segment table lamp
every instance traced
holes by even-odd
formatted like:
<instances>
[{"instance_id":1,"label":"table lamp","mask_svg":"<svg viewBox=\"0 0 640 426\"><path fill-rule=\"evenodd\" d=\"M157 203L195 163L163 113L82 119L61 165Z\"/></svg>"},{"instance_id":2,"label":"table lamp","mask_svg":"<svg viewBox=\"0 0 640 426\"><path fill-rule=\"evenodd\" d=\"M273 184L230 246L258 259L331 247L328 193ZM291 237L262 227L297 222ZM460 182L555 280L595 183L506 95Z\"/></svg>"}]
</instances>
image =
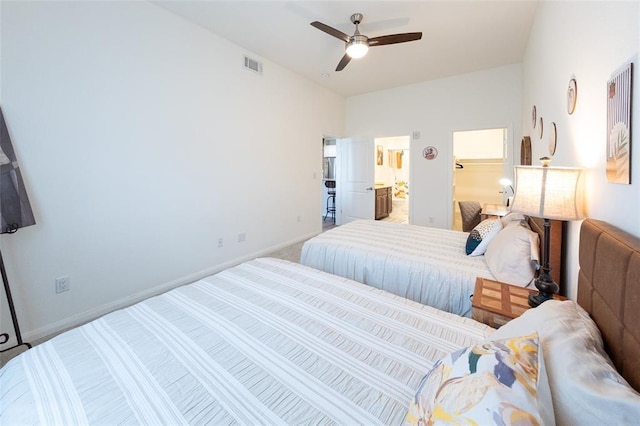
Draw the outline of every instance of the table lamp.
<instances>
[{"instance_id":1,"label":"table lamp","mask_svg":"<svg viewBox=\"0 0 640 426\"><path fill-rule=\"evenodd\" d=\"M550 274L551 269L549 265L550 230L550 220L579 220L584 217L583 208L583 193L580 186L582 170L577 168L551 167L547 166L515 166L515 177L516 185L514 199L511 210L530 216L544 219L543 263L539 274L535 281L535 285L539 292L529 296L528 302L531 307L535 307L552 298L554 294L558 292L559 286L554 281Z\"/></svg>"}]
</instances>

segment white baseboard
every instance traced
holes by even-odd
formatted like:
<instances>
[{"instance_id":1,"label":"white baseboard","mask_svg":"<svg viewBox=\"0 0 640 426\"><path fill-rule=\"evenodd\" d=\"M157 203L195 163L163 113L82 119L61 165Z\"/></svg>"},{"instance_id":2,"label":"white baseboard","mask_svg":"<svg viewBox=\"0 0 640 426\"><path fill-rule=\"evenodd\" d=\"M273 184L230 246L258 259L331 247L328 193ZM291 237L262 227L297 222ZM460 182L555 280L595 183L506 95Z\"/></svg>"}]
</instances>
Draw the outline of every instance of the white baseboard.
<instances>
[{"instance_id":1,"label":"white baseboard","mask_svg":"<svg viewBox=\"0 0 640 426\"><path fill-rule=\"evenodd\" d=\"M38 340L52 336L61 332L78 326L93 320L113 311L124 308L138 302L153 296L164 293L177 287L197 281L205 277L258 257L262 257L270 253L291 245L299 243L319 234L317 233L311 233L303 237L292 240L216 265L206 269L128 296L120 299L63 319L34 330L29 331L23 334L23 340L26 342L34 342Z\"/></svg>"}]
</instances>

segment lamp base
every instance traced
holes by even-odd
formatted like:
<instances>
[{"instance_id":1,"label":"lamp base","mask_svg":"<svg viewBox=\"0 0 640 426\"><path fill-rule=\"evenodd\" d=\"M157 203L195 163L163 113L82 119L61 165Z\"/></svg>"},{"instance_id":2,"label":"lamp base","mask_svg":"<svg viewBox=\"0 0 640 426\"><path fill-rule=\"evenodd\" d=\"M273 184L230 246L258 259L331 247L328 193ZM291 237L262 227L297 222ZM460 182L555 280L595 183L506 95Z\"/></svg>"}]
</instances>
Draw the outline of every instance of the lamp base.
<instances>
[{"instance_id":1,"label":"lamp base","mask_svg":"<svg viewBox=\"0 0 640 426\"><path fill-rule=\"evenodd\" d=\"M528 303L530 307L534 308L538 306L544 302L553 298L553 294L538 292L540 293L534 294L530 294L528 298Z\"/></svg>"},{"instance_id":2,"label":"lamp base","mask_svg":"<svg viewBox=\"0 0 640 426\"><path fill-rule=\"evenodd\" d=\"M558 293L559 289L558 284L554 282L547 270L544 270L540 277L535 280L535 286L540 291L536 294L532 294L528 296L528 302L529 306L534 308L538 306L544 302L553 298L554 294Z\"/></svg>"}]
</instances>

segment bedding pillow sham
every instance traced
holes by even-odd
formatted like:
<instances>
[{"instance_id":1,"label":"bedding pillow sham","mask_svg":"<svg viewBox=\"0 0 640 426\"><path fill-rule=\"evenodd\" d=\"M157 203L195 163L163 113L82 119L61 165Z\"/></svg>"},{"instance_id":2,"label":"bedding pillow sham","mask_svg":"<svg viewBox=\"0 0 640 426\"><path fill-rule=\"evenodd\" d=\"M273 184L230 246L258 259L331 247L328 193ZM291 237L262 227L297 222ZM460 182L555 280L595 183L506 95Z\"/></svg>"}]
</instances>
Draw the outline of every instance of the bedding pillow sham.
<instances>
[{"instance_id":1,"label":"bedding pillow sham","mask_svg":"<svg viewBox=\"0 0 640 426\"><path fill-rule=\"evenodd\" d=\"M532 282L536 272L539 259L539 238L537 234L518 222L511 222L498 233L489 244L485 253L485 258L488 268L498 281L525 287Z\"/></svg>"},{"instance_id":2,"label":"bedding pillow sham","mask_svg":"<svg viewBox=\"0 0 640 426\"><path fill-rule=\"evenodd\" d=\"M550 300L534 309L529 309L519 317L507 323L490 337L493 341L535 332L539 335L551 392L556 421L560 425L609 425L636 424L640 418L640 395L620 375L615 369L606 354L600 333L596 325L585 311L573 301L562 301Z\"/></svg>"},{"instance_id":3,"label":"bedding pillow sham","mask_svg":"<svg viewBox=\"0 0 640 426\"><path fill-rule=\"evenodd\" d=\"M479 256L484 254L489 243L498 233L502 228L502 223L500 219L486 219L474 227L467 239L465 249L467 255L474 256Z\"/></svg>"},{"instance_id":4,"label":"bedding pillow sham","mask_svg":"<svg viewBox=\"0 0 640 426\"><path fill-rule=\"evenodd\" d=\"M450 424L546 424L553 424L554 420L549 392L537 333L527 336L482 343L456 351L437 362L432 369L422 380L415 396L411 401L409 410L405 419L405 425Z\"/></svg>"}]
</instances>

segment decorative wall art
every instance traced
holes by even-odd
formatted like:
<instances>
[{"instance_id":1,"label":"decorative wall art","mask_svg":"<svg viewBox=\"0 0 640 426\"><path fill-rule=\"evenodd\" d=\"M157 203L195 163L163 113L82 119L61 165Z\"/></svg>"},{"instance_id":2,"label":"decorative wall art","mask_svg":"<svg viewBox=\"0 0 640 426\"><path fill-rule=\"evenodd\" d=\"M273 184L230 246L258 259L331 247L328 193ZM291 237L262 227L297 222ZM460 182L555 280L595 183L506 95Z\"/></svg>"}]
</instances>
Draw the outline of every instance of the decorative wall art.
<instances>
[{"instance_id":1,"label":"decorative wall art","mask_svg":"<svg viewBox=\"0 0 640 426\"><path fill-rule=\"evenodd\" d=\"M377 145L376 150L376 164L380 166L383 165L383 146L381 145Z\"/></svg>"},{"instance_id":2,"label":"decorative wall art","mask_svg":"<svg viewBox=\"0 0 640 426\"><path fill-rule=\"evenodd\" d=\"M549 154L552 156L555 154L557 142L557 134L556 123L554 122L553 121L549 127L548 146L549 150Z\"/></svg>"},{"instance_id":3,"label":"decorative wall art","mask_svg":"<svg viewBox=\"0 0 640 426\"><path fill-rule=\"evenodd\" d=\"M567 93L567 110L568 114L572 114L575 110L577 99L577 84L576 80L572 78L569 82Z\"/></svg>"},{"instance_id":4,"label":"decorative wall art","mask_svg":"<svg viewBox=\"0 0 640 426\"><path fill-rule=\"evenodd\" d=\"M630 184L631 114L632 72L633 64L629 63L614 74L607 84L607 137L606 172L608 183Z\"/></svg>"},{"instance_id":5,"label":"decorative wall art","mask_svg":"<svg viewBox=\"0 0 640 426\"><path fill-rule=\"evenodd\" d=\"M521 142L521 146L520 153L521 154L520 165L532 165L531 140L529 136L524 136Z\"/></svg>"},{"instance_id":6,"label":"decorative wall art","mask_svg":"<svg viewBox=\"0 0 640 426\"><path fill-rule=\"evenodd\" d=\"M400 149L388 149L388 167L395 169L402 169L403 163L404 150Z\"/></svg>"},{"instance_id":7,"label":"decorative wall art","mask_svg":"<svg viewBox=\"0 0 640 426\"><path fill-rule=\"evenodd\" d=\"M541 138L542 140L544 127L543 122L543 118L541 117L539 118L538 127L538 133L540 140Z\"/></svg>"},{"instance_id":8,"label":"decorative wall art","mask_svg":"<svg viewBox=\"0 0 640 426\"><path fill-rule=\"evenodd\" d=\"M436 158L438 154L438 150L434 147L433 146L429 146L425 148L424 149L422 153L424 158L428 160L432 160Z\"/></svg>"},{"instance_id":9,"label":"decorative wall art","mask_svg":"<svg viewBox=\"0 0 640 426\"><path fill-rule=\"evenodd\" d=\"M536 128L537 120L537 112L536 107L537 106L533 105L532 110L532 128L534 129Z\"/></svg>"}]
</instances>

